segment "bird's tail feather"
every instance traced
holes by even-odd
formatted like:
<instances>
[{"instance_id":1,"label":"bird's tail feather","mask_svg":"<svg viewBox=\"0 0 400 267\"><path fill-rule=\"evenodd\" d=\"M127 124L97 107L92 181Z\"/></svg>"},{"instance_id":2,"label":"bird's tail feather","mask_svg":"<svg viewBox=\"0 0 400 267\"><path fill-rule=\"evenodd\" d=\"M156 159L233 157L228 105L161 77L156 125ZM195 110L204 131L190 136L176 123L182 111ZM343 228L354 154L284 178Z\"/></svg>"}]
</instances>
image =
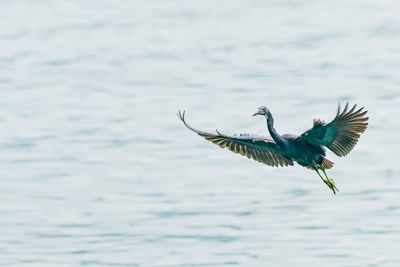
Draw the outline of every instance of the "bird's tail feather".
<instances>
[{"instance_id":1,"label":"bird's tail feather","mask_svg":"<svg viewBox=\"0 0 400 267\"><path fill-rule=\"evenodd\" d=\"M329 160L325 158L323 158L321 165L324 167L322 168L328 169L332 168L334 164L334 163Z\"/></svg>"}]
</instances>

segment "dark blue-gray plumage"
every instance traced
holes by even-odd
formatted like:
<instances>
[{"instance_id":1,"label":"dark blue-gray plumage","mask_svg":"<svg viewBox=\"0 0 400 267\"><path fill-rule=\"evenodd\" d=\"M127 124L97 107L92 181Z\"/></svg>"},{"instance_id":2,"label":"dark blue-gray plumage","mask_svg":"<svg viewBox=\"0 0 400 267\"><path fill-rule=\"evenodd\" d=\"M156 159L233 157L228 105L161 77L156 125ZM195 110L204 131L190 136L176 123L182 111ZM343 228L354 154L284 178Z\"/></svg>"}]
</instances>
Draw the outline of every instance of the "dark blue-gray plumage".
<instances>
[{"instance_id":1,"label":"dark blue-gray plumage","mask_svg":"<svg viewBox=\"0 0 400 267\"><path fill-rule=\"evenodd\" d=\"M314 119L313 127L299 136L289 134L279 135L273 127L274 121L271 113L267 107L261 106L253 116L262 115L266 118L268 130L273 140L265 137L248 134L242 134L230 136L219 133L214 134L200 131L188 125L185 120L185 112L181 113L179 110L178 116L188 128L208 140L218 145L222 148L227 148L232 151L248 157L271 166L294 166L294 161L303 166L316 171L321 178L335 194L338 191L332 179L329 179L326 174L325 169L330 169L334 163L326 159L325 146L337 155L341 157L347 155L357 143L361 133L363 133L367 127L368 117L365 117L366 112L361 108L356 110L356 104L349 111L347 102L345 107L342 112L339 104L336 116L330 123L326 124L323 121ZM319 170L324 173L325 178L320 175Z\"/></svg>"}]
</instances>

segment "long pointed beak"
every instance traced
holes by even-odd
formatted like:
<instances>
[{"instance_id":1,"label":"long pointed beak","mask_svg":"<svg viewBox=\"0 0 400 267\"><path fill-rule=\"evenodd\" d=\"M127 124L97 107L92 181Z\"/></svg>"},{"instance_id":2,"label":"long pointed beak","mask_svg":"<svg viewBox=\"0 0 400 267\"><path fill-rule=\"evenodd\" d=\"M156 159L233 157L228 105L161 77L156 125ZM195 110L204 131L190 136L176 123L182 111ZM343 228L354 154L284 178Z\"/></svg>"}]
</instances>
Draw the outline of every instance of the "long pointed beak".
<instances>
[{"instance_id":1,"label":"long pointed beak","mask_svg":"<svg viewBox=\"0 0 400 267\"><path fill-rule=\"evenodd\" d=\"M257 112L252 115L254 116L259 115L263 115L262 111L257 111Z\"/></svg>"}]
</instances>

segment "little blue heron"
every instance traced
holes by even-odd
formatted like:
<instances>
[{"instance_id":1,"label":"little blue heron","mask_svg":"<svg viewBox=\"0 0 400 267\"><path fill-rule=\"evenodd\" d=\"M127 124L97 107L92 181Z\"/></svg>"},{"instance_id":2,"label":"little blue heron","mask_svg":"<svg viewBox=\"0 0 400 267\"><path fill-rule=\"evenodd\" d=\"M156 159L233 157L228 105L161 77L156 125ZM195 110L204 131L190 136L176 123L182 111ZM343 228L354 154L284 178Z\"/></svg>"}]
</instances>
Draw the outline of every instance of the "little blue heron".
<instances>
[{"instance_id":1,"label":"little blue heron","mask_svg":"<svg viewBox=\"0 0 400 267\"><path fill-rule=\"evenodd\" d=\"M216 134L200 131L188 125L185 120L185 110L182 114L179 110L177 115L184 125L201 136L219 146L248 157L270 166L293 166L295 161L300 165L315 171L327 186L336 194L337 188L333 180L327 177L325 170L331 168L334 163L325 158L326 152L324 146L328 148L340 157L347 155L357 143L361 133L366 131L368 118L364 116L368 111L363 111L363 107L356 110L356 104L349 110L347 102L345 107L342 111L339 104L336 116L331 122L327 124L319 119L314 119L312 128L306 131L299 136L289 134L279 135L274 128L274 121L271 113L268 108L261 105L253 116L260 115L265 116L267 123L267 127L272 139L261 136L249 134L237 134L230 136L222 134L217 130ZM320 174L319 169L323 172L325 178Z\"/></svg>"}]
</instances>

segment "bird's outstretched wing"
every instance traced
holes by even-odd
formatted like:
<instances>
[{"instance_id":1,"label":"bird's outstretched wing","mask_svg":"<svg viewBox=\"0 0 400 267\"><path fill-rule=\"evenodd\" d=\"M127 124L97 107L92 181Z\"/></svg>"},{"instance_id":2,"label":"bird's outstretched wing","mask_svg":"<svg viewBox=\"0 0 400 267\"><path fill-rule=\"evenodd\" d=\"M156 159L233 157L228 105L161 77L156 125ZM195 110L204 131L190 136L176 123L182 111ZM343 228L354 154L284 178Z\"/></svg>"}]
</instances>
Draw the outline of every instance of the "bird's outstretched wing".
<instances>
[{"instance_id":1,"label":"bird's outstretched wing","mask_svg":"<svg viewBox=\"0 0 400 267\"><path fill-rule=\"evenodd\" d=\"M324 146L328 148L340 157L347 155L357 143L361 133L363 133L367 127L368 123L367 124L368 117L363 116L368 112L363 110L363 107L357 110L355 105L348 111L348 102L343 110L342 112L339 104L336 116L330 123L326 124L320 120L314 120L313 128L309 129L298 137L297 140L307 142L312 145L317 146Z\"/></svg>"},{"instance_id":2,"label":"bird's outstretched wing","mask_svg":"<svg viewBox=\"0 0 400 267\"><path fill-rule=\"evenodd\" d=\"M224 135L219 132L215 134L200 131L188 125L185 120L185 112L181 113L180 110L177 115L182 122L184 123L186 127L208 140L218 145L222 148L227 148L232 151L248 157L271 166L293 166L293 161L282 153L278 145L272 140L263 137L247 134L243 134L231 136Z\"/></svg>"}]
</instances>

